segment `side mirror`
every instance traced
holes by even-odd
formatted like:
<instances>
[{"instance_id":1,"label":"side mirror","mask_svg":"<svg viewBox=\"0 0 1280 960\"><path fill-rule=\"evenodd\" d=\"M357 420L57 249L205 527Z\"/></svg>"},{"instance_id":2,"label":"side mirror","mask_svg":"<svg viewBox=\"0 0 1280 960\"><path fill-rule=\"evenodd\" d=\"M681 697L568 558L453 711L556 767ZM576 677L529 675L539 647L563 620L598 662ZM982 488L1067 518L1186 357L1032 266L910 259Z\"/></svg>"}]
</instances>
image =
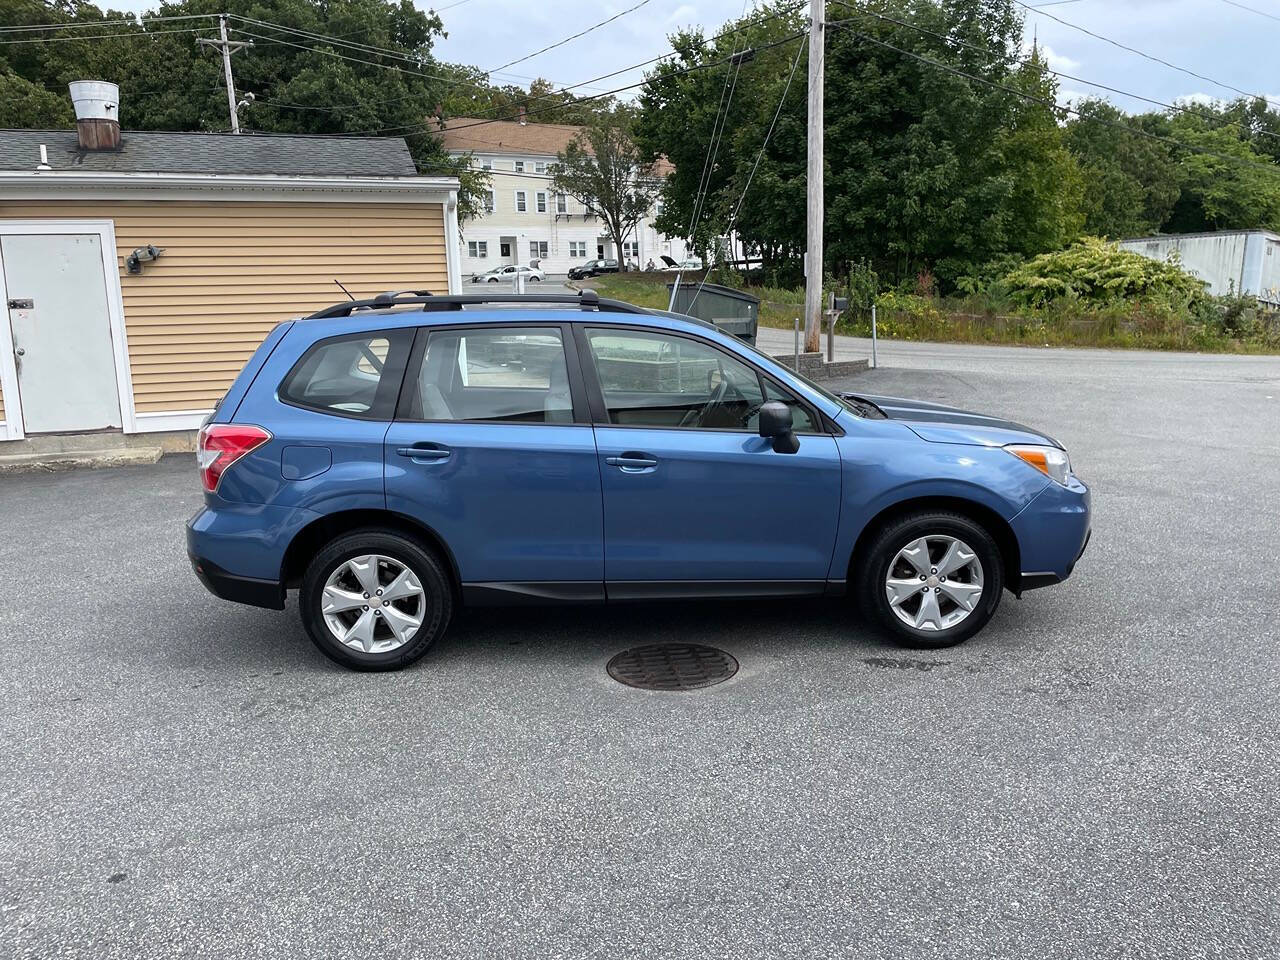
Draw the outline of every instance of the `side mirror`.
<instances>
[{"instance_id":1,"label":"side mirror","mask_svg":"<svg viewBox=\"0 0 1280 960\"><path fill-rule=\"evenodd\" d=\"M793 430L793 416L790 407L780 401L768 401L761 406L758 413L758 432L760 436L772 439L774 452L793 454L799 451L800 443Z\"/></svg>"}]
</instances>

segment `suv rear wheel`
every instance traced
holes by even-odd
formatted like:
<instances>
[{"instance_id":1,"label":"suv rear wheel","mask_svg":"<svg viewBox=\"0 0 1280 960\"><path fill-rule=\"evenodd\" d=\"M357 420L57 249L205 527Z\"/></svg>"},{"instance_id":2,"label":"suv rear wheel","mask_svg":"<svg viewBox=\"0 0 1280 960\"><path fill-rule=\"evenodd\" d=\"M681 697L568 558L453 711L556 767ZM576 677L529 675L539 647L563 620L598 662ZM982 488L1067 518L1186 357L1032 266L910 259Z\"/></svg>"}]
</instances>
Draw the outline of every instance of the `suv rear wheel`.
<instances>
[{"instance_id":1,"label":"suv rear wheel","mask_svg":"<svg viewBox=\"0 0 1280 960\"><path fill-rule=\"evenodd\" d=\"M902 517L881 530L868 548L859 574L858 595L863 608L899 645L916 648L940 648L958 644L977 633L996 612L1003 589L1003 565L998 546L986 530L966 516L948 512L921 512Z\"/></svg>"},{"instance_id":2,"label":"suv rear wheel","mask_svg":"<svg viewBox=\"0 0 1280 960\"><path fill-rule=\"evenodd\" d=\"M369 529L347 533L330 542L313 558L304 575L299 601L302 620L314 644L332 660L354 669L374 671L399 669L421 658L445 630L452 615L452 590L441 562L418 542L391 530Z\"/></svg>"}]
</instances>

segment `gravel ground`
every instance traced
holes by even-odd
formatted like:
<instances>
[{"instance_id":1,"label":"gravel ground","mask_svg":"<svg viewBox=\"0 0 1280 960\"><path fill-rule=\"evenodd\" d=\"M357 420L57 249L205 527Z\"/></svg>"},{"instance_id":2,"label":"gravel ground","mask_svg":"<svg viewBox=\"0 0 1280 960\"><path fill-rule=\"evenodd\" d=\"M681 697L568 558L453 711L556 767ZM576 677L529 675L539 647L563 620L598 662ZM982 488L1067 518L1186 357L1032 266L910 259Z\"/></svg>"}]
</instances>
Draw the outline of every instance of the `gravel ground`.
<instances>
[{"instance_id":1,"label":"gravel ground","mask_svg":"<svg viewBox=\"0 0 1280 960\"><path fill-rule=\"evenodd\" d=\"M309 646L292 608L279 613L225 604L206 594L187 568L180 524L200 503L189 456L134 469L0 478L1 665L0 954L16 957L800 957L1274 957L1280 950L1280 671L1279 664L1280 360L887 344L882 369L850 381L857 389L959 403L1007 414L1060 436L1095 493L1095 537L1071 582L1006 602L984 633L963 647L924 655L885 646L840 602L715 603L561 611L513 610L469 612L426 660L397 675L361 675L338 670ZM621 648L670 638L722 645L742 662L734 680L694 694L649 694L610 681L603 666Z\"/></svg>"}]
</instances>

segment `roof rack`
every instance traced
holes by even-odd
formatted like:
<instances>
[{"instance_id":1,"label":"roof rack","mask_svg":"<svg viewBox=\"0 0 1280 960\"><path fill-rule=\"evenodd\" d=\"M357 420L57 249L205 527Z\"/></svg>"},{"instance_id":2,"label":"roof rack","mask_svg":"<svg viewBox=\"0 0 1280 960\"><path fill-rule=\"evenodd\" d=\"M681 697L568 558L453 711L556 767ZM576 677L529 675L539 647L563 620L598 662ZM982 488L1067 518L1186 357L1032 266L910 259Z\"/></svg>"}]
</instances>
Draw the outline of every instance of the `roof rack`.
<instances>
[{"instance_id":1,"label":"roof rack","mask_svg":"<svg viewBox=\"0 0 1280 960\"><path fill-rule=\"evenodd\" d=\"M469 294L433 295L427 291L393 291L381 294L371 299L340 302L309 315L306 319L319 319L351 316L354 311L382 309L398 306L420 304L424 312L459 311L466 305L481 305L497 303L567 305L577 306L584 311L614 312L649 315L649 310L621 301L600 298L595 290L585 289L576 294Z\"/></svg>"}]
</instances>

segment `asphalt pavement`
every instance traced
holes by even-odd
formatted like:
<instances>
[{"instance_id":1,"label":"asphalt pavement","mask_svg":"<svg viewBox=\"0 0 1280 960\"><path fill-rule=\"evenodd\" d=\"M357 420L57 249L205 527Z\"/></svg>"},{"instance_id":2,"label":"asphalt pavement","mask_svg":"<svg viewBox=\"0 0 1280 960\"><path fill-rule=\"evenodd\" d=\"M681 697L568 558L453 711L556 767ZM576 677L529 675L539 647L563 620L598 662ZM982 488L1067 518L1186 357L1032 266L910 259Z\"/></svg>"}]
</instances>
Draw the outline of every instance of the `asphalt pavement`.
<instances>
[{"instance_id":1,"label":"asphalt pavement","mask_svg":"<svg viewBox=\"0 0 1280 960\"><path fill-rule=\"evenodd\" d=\"M0 954L9 957L569 957L1037 957L1263 958L1280 954L1280 577L1280 359L903 344L880 351L883 368L848 382L855 389L956 403L1009 415L1059 436L1095 495L1094 540L1068 584L1006 600L987 630L964 646L928 654L887 647L840 601L785 601L468 612L427 658L401 674L359 675L336 668L307 642L295 614L228 605L208 595L188 571L181 524L201 502L192 457L98 472L0 477L0 697ZM700 641L728 649L742 664L734 680L694 693L647 693L607 677L605 662L626 647L663 640Z\"/></svg>"}]
</instances>

